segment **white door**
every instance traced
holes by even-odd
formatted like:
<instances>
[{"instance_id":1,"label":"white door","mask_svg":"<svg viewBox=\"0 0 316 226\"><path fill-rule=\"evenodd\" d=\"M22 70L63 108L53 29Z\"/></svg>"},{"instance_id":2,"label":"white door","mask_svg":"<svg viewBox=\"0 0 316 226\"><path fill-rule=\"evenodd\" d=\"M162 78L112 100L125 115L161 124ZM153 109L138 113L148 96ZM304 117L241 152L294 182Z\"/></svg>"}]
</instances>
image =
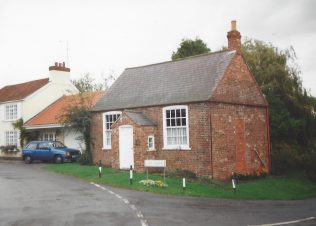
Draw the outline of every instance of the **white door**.
<instances>
[{"instance_id":1,"label":"white door","mask_svg":"<svg viewBox=\"0 0 316 226\"><path fill-rule=\"evenodd\" d=\"M119 153L120 169L129 169L131 164L134 169L134 161L133 142L133 127L129 125L119 126Z\"/></svg>"}]
</instances>

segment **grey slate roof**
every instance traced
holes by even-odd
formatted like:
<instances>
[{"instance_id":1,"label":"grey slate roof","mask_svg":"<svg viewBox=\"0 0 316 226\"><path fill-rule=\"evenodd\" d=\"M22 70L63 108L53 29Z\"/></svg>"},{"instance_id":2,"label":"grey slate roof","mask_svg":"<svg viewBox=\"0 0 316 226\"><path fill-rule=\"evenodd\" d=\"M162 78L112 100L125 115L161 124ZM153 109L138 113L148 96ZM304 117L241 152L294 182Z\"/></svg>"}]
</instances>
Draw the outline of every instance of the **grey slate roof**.
<instances>
[{"instance_id":1,"label":"grey slate roof","mask_svg":"<svg viewBox=\"0 0 316 226\"><path fill-rule=\"evenodd\" d=\"M205 101L210 99L213 91L216 87L218 82L222 77L225 71L235 54L235 51L218 52L186 58L185 59L132 68L127 68L110 88L105 96L103 96L91 111L102 111L140 107L160 105L176 104L201 101Z\"/></svg>"},{"instance_id":2,"label":"grey slate roof","mask_svg":"<svg viewBox=\"0 0 316 226\"><path fill-rule=\"evenodd\" d=\"M156 125L141 112L134 112L126 111L126 113L136 124L144 126L154 126Z\"/></svg>"}]
</instances>

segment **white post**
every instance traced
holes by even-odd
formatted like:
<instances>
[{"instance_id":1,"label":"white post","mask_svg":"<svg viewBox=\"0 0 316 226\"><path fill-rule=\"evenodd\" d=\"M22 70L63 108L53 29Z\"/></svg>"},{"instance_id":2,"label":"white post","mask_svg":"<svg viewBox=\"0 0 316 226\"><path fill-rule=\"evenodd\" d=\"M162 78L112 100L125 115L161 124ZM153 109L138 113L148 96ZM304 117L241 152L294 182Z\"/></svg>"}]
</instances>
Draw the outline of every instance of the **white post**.
<instances>
[{"instance_id":1,"label":"white post","mask_svg":"<svg viewBox=\"0 0 316 226\"><path fill-rule=\"evenodd\" d=\"M130 184L133 184L133 169L131 164L130 167Z\"/></svg>"},{"instance_id":2,"label":"white post","mask_svg":"<svg viewBox=\"0 0 316 226\"><path fill-rule=\"evenodd\" d=\"M187 189L186 188L186 181L184 177L182 183L183 181L183 190Z\"/></svg>"}]
</instances>

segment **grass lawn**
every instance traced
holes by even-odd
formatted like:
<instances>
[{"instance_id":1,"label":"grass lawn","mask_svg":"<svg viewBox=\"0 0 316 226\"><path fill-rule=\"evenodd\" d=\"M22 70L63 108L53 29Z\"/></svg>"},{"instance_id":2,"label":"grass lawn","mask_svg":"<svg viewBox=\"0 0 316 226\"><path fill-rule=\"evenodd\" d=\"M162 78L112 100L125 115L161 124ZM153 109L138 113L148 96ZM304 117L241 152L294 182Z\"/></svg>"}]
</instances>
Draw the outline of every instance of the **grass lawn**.
<instances>
[{"instance_id":1,"label":"grass lawn","mask_svg":"<svg viewBox=\"0 0 316 226\"><path fill-rule=\"evenodd\" d=\"M244 182L237 181L236 188L237 186L236 193L232 192L231 183L214 182L204 183L197 181L187 181L187 186L186 190L182 190L182 179L166 177L166 183L169 187L148 187L138 182L147 178L145 173L134 173L134 182L131 186L129 183L129 172L108 168L103 168L102 177L98 179L98 168L95 166L84 166L74 163L72 164L48 164L44 169L67 175L71 175L85 180L90 182L141 191L174 195L196 196L218 198L241 199L257 199L280 200L305 199L312 197L316 197L316 183L313 183L304 178L297 177L279 177L269 176L265 178ZM149 179L156 180L163 180L163 177L159 175L149 175Z\"/></svg>"}]
</instances>

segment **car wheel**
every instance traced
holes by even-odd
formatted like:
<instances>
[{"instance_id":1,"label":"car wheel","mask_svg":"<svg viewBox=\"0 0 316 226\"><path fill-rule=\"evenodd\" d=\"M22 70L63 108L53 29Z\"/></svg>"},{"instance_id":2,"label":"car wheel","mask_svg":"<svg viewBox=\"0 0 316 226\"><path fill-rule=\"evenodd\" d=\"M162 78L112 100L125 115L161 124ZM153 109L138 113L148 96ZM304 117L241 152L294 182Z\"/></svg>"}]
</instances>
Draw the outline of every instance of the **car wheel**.
<instances>
[{"instance_id":1,"label":"car wheel","mask_svg":"<svg viewBox=\"0 0 316 226\"><path fill-rule=\"evenodd\" d=\"M59 164L63 162L62 157L60 156L56 156L55 159L55 163Z\"/></svg>"},{"instance_id":2,"label":"car wheel","mask_svg":"<svg viewBox=\"0 0 316 226\"><path fill-rule=\"evenodd\" d=\"M32 161L32 160L31 156L26 156L24 160L24 161L26 164L30 164Z\"/></svg>"}]
</instances>

